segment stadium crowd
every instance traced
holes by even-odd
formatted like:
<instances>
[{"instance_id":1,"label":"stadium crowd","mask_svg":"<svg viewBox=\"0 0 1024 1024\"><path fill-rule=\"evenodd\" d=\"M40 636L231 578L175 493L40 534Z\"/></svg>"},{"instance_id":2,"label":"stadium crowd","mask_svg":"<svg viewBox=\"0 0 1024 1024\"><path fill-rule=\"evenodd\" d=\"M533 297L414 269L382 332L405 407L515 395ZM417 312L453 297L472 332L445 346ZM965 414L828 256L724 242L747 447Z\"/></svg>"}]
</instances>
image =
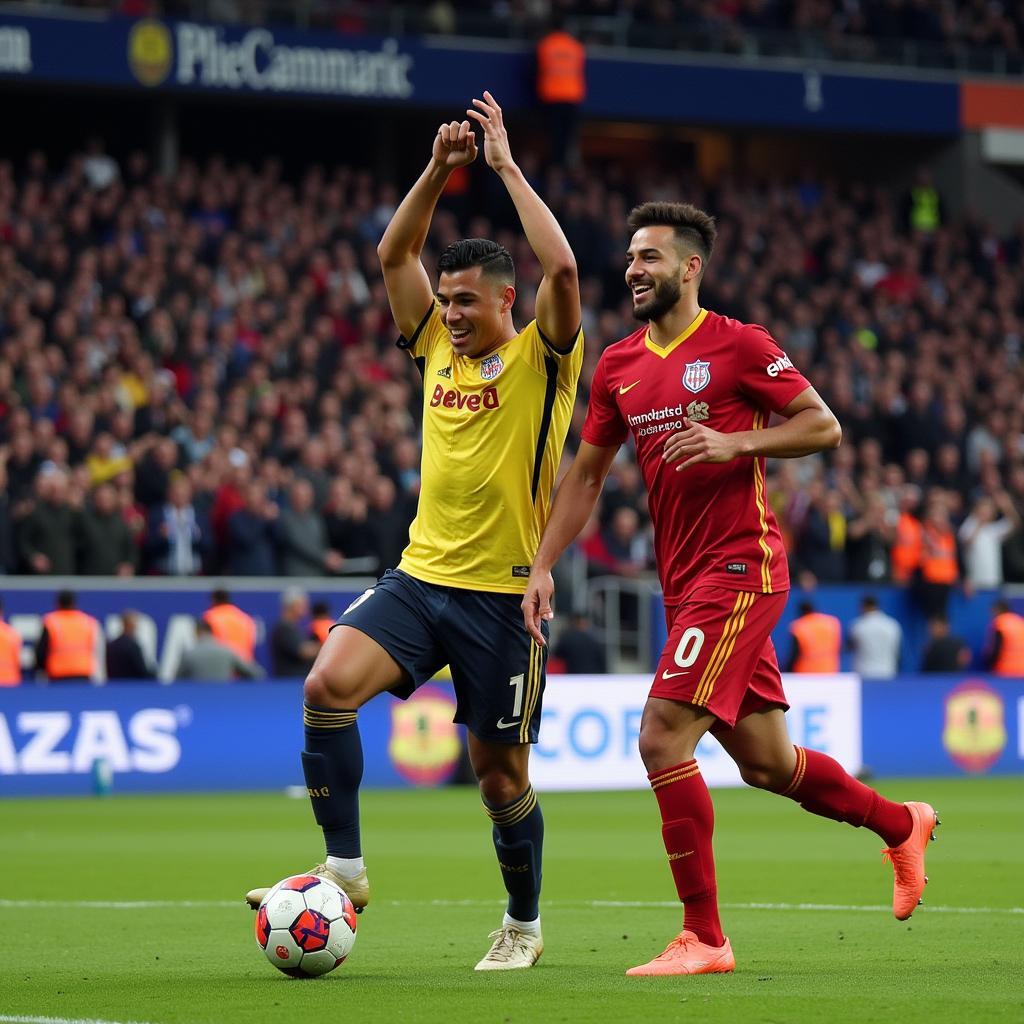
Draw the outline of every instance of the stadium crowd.
<instances>
[{"instance_id":1,"label":"stadium crowd","mask_svg":"<svg viewBox=\"0 0 1024 1024\"><path fill-rule=\"evenodd\" d=\"M197 17L220 22L281 23L350 33L429 33L528 39L540 33L553 17L565 17L583 40L593 43L738 54L787 55L1012 72L1024 67L1024 9L1021 4L987 0L652 0L508 0L488 6L467 0L432 0L418 5L394 0L319 0L315 3L288 4L275 0L73 0L68 6L110 10L133 16Z\"/></svg>"},{"instance_id":2,"label":"stadium crowd","mask_svg":"<svg viewBox=\"0 0 1024 1024\"><path fill-rule=\"evenodd\" d=\"M416 370L395 339L374 248L399 199L398 184L350 167L313 167L291 184L273 159L260 166L185 163L171 181L154 174L140 152L118 164L98 149L55 168L37 151L18 167L0 162L0 569L7 573L317 575L373 572L397 562L418 495L420 392ZM1024 578L1024 371L1021 367L1024 225L1005 231L971 218L950 222L926 180L905 196L867 184L815 179L756 181L726 176L713 185L613 164L576 171L548 170L527 154L522 162L560 218L579 261L588 356L566 453L576 446L590 377L602 348L635 329L622 276L626 212L638 199L684 198L716 212L720 239L701 294L708 308L768 326L794 363L806 372L843 422L846 442L834 454L771 466L770 496L790 545L797 579L804 584L850 580L986 587ZM627 451L616 462L596 519L579 542L593 572L635 575L651 570L650 535L640 474ZM514 253L519 274L518 322L528 321L539 269L516 231L509 201L480 176L480 191L444 196L429 239L427 259L459 235L494 236Z\"/></svg>"}]
</instances>

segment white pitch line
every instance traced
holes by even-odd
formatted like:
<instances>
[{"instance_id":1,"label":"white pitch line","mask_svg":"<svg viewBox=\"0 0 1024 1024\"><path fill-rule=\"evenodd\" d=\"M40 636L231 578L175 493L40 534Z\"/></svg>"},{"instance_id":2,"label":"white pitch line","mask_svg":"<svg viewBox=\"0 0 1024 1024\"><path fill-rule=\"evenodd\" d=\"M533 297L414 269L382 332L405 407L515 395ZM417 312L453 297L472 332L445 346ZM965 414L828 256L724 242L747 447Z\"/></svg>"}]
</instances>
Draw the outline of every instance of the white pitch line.
<instances>
[{"instance_id":1,"label":"white pitch line","mask_svg":"<svg viewBox=\"0 0 1024 1024\"><path fill-rule=\"evenodd\" d=\"M59 1018L44 1016L0 1015L0 1021L4 1024L144 1024L144 1022L99 1020L91 1018L87 1019L71 1018Z\"/></svg>"},{"instance_id":2,"label":"white pitch line","mask_svg":"<svg viewBox=\"0 0 1024 1024\"><path fill-rule=\"evenodd\" d=\"M142 909L239 908L245 905L242 900L221 901L183 900L98 901L19 900L0 899L0 909L62 909L131 910ZM864 905L801 903L736 902L719 904L722 909L731 910L820 911L831 912L891 912L889 905ZM679 907L678 901L553 900L543 902L546 907L615 908L659 909ZM926 903L921 908L929 914L1006 915L1024 915L1024 907L965 907L930 905ZM462 899L458 900L436 899L432 900L411 900L383 901L385 906L483 907L501 906L505 900ZM0 1015L0 1024L8 1020Z\"/></svg>"}]
</instances>

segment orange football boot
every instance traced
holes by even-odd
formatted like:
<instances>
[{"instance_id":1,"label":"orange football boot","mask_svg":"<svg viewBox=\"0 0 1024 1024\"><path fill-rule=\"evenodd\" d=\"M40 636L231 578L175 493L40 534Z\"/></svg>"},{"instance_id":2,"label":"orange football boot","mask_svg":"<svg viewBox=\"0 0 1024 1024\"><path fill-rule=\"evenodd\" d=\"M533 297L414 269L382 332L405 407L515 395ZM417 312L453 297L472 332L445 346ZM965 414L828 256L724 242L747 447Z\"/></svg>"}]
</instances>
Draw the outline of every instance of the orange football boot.
<instances>
[{"instance_id":1,"label":"orange football boot","mask_svg":"<svg viewBox=\"0 0 1024 1024\"><path fill-rule=\"evenodd\" d=\"M928 879L925 873L925 853L929 840L936 840L934 830L940 823L935 811L929 804L921 802L908 802L903 805L908 808L912 819L912 829L907 839L897 847L884 849L881 854L892 863L894 873L893 914L900 921L909 919L917 906L923 903L922 895Z\"/></svg>"},{"instance_id":2,"label":"orange football boot","mask_svg":"<svg viewBox=\"0 0 1024 1024\"><path fill-rule=\"evenodd\" d=\"M664 952L649 962L626 971L626 976L658 976L727 973L735 971L735 960L728 937L720 948L701 943L695 933L684 930L670 942Z\"/></svg>"}]
</instances>

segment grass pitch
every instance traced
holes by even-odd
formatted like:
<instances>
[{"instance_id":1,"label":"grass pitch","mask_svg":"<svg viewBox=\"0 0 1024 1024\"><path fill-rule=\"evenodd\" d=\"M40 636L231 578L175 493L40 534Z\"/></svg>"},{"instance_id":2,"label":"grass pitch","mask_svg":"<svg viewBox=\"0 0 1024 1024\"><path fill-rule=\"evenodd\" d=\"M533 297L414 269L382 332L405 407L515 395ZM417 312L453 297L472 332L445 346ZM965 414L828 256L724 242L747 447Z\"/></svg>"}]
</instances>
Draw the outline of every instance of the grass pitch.
<instances>
[{"instance_id":1,"label":"grass pitch","mask_svg":"<svg viewBox=\"0 0 1024 1024\"><path fill-rule=\"evenodd\" d=\"M0 802L0 1022L49 1018L166 1024L369 1024L373 1022L700 1022L1018 1022L1024 1019L1024 885L1024 786L1020 779L890 782L879 787L893 799L925 799L937 806L944 825L930 850L926 904L905 924L891 917L891 869L880 861L877 837L808 815L788 801L753 791L716 790L719 892L739 967L733 976L627 980L623 970L656 954L681 926L650 792L541 796L547 824L542 915L547 950L533 971L478 975L471 970L500 920L503 902L486 820L473 789L364 793L364 844L374 901L360 918L356 947L346 965L321 980L293 981L274 970L253 943L251 914L240 901L245 890L306 868L321 856L321 844L306 803L274 794Z\"/></svg>"}]
</instances>

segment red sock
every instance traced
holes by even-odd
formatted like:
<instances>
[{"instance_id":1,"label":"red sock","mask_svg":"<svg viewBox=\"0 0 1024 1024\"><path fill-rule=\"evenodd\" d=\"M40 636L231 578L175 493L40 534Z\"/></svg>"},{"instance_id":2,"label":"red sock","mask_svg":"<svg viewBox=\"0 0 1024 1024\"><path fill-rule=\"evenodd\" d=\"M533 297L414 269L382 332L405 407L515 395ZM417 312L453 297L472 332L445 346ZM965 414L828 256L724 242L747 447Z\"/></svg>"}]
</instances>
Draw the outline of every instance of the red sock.
<instances>
[{"instance_id":1,"label":"red sock","mask_svg":"<svg viewBox=\"0 0 1024 1024\"><path fill-rule=\"evenodd\" d=\"M711 798L695 760L689 760L678 765L651 773L648 777L658 802L663 823L662 834L679 899L684 904L684 928L695 933L701 942L717 947L725 943L718 914L717 892L712 843L714 812Z\"/></svg>"},{"instance_id":2,"label":"red sock","mask_svg":"<svg viewBox=\"0 0 1024 1024\"><path fill-rule=\"evenodd\" d=\"M796 746L797 763L790 785L780 793L794 800L809 812L858 827L866 827L878 834L889 847L896 847L910 835L912 824L910 812L904 805L887 800L875 791L850 776L839 763L825 754Z\"/></svg>"}]
</instances>

